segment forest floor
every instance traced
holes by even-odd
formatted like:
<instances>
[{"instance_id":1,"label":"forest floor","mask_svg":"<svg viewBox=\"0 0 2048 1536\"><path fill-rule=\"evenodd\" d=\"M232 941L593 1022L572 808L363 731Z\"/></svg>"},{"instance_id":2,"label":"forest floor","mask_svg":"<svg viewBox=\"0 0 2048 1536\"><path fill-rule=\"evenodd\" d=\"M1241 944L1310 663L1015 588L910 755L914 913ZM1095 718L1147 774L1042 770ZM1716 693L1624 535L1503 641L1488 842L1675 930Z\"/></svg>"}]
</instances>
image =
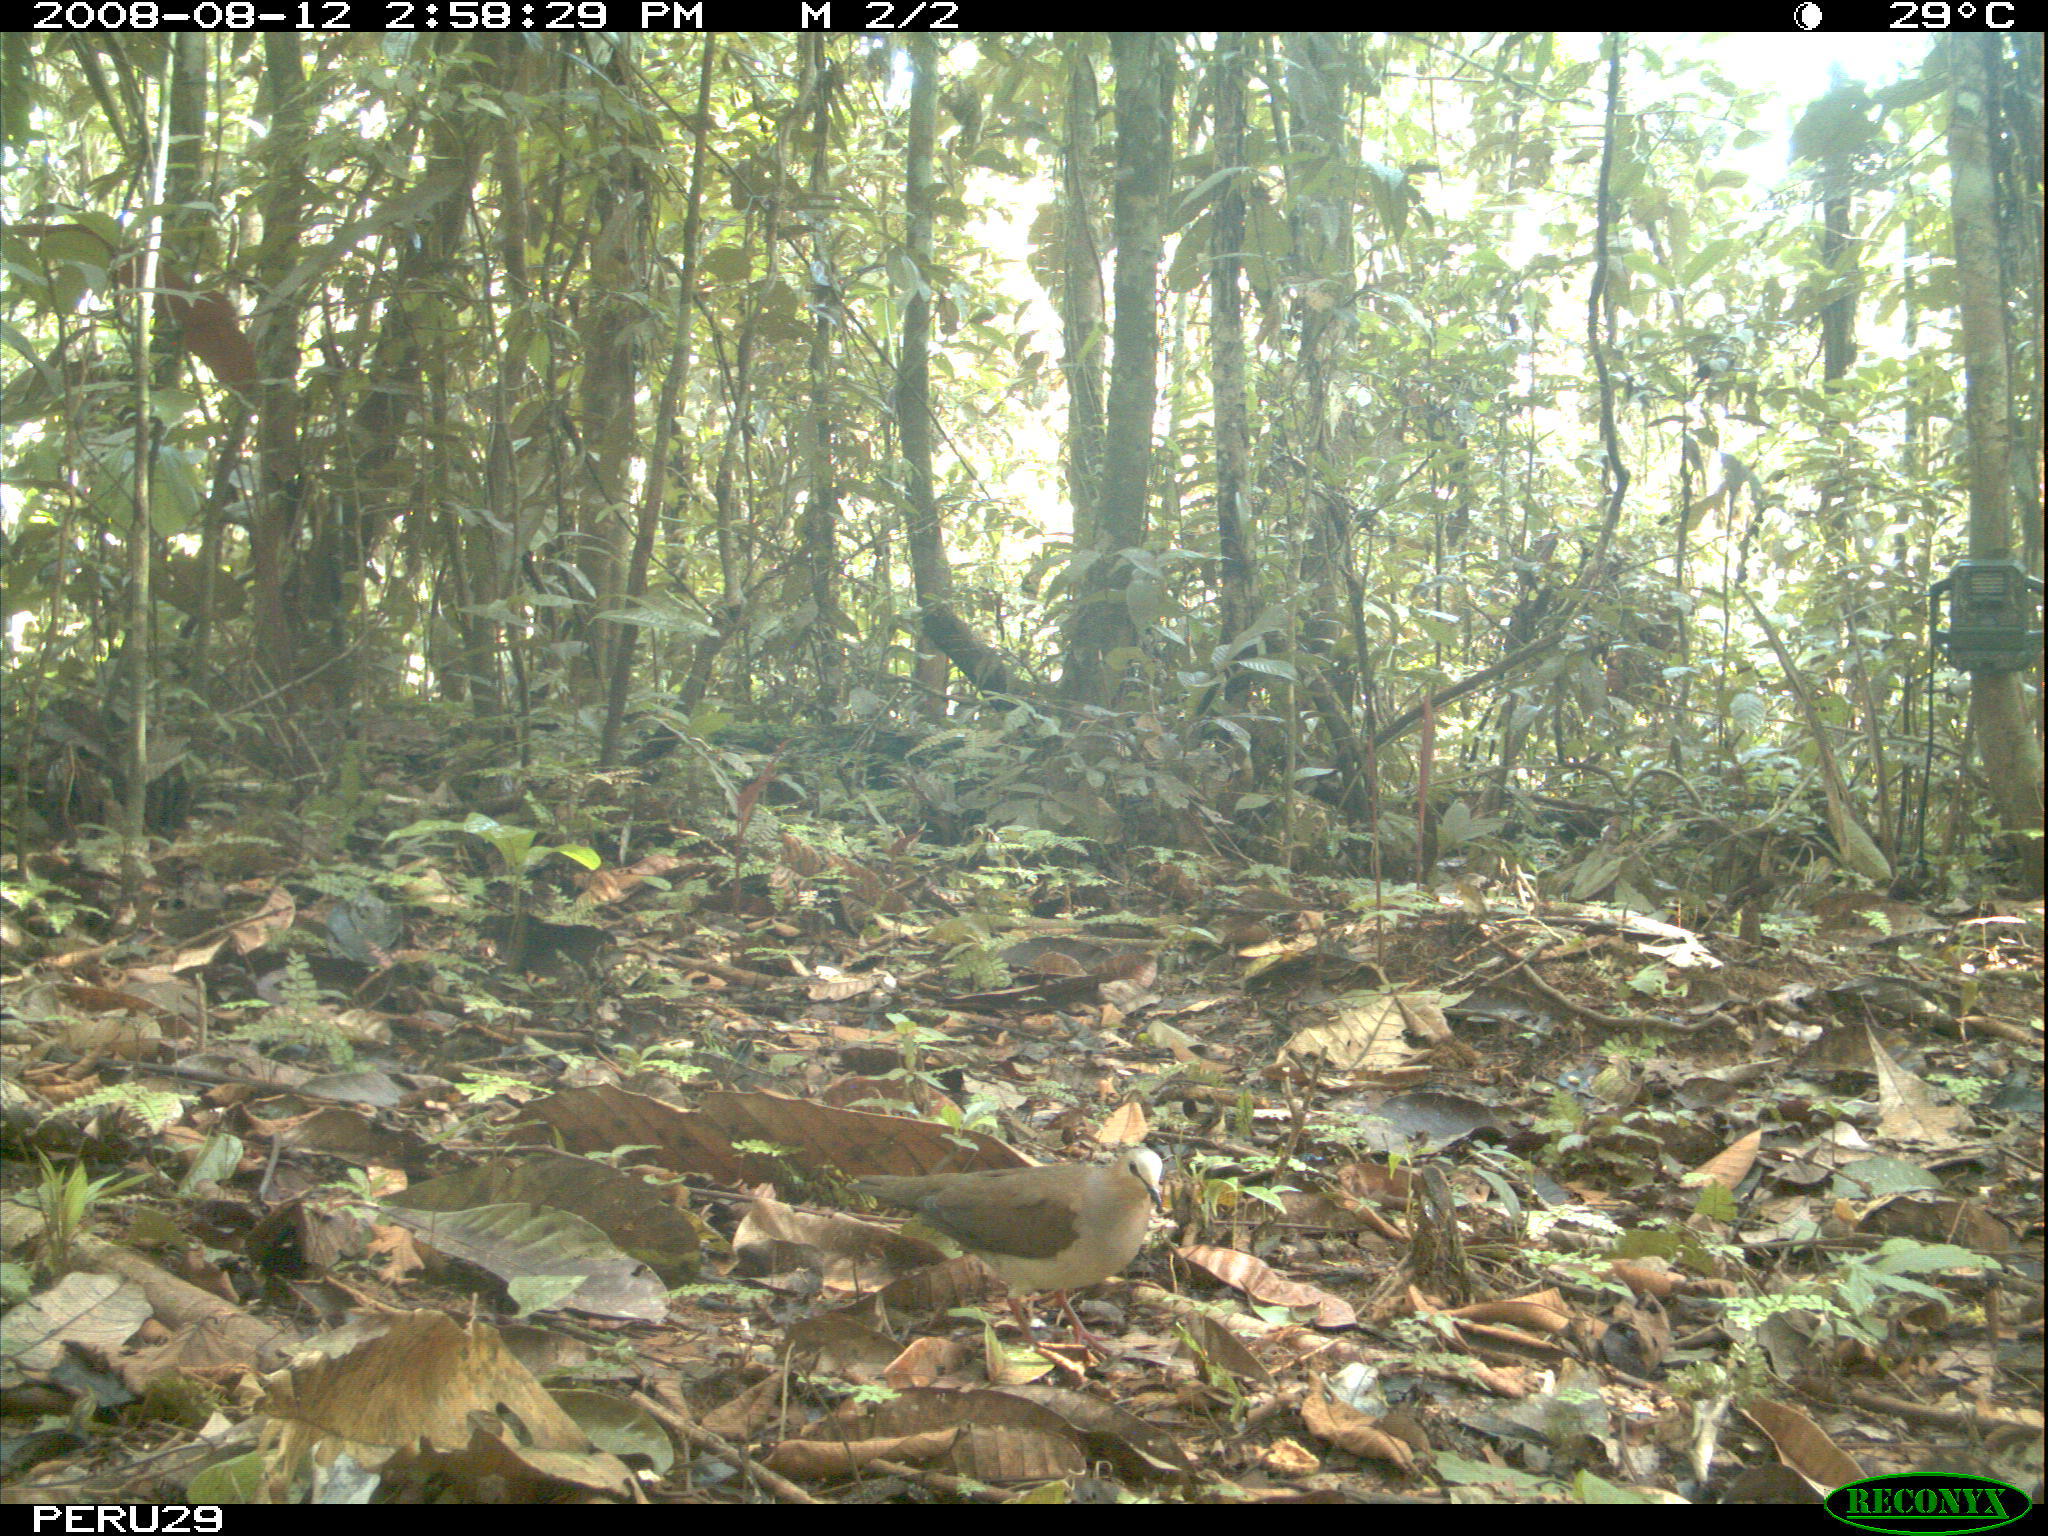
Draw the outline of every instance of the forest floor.
<instances>
[{"instance_id":1,"label":"forest floor","mask_svg":"<svg viewBox=\"0 0 2048 1536\"><path fill-rule=\"evenodd\" d=\"M345 823L253 812L187 828L126 883L112 843L70 840L24 858L0 916L4 984L8 1501L616 1501L1809 1502L1858 1477L1931 1470L2039 1487L2042 1427L2042 904L1911 904L1837 885L1781 903L1746 937L1445 873L1433 886L1301 875L1207 857L1141 862L1020 836L946 849L744 801L719 835L671 820L593 848L419 800ZM1101 1350L1021 1336L978 1264L941 1251L848 1192L855 1176L1084 1160L1141 1142L1166 1158L1165 1207L1138 1259L1081 1303Z\"/></svg>"}]
</instances>

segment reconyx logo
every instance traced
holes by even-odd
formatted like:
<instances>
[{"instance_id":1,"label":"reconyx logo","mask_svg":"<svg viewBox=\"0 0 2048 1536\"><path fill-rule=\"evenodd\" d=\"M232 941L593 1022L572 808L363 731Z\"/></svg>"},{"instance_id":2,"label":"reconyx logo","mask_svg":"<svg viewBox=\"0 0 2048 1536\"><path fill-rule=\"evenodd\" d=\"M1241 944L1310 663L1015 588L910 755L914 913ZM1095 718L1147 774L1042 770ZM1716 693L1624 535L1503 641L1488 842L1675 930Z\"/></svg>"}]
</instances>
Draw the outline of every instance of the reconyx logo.
<instances>
[{"instance_id":1,"label":"reconyx logo","mask_svg":"<svg viewBox=\"0 0 2048 1536\"><path fill-rule=\"evenodd\" d=\"M2029 1497L2010 1485L1968 1475L1913 1474L1870 1478L1836 1488L1824 1501L1828 1511L1843 1522L1870 1532L1949 1536L1991 1530L2020 1519L2030 1509Z\"/></svg>"}]
</instances>

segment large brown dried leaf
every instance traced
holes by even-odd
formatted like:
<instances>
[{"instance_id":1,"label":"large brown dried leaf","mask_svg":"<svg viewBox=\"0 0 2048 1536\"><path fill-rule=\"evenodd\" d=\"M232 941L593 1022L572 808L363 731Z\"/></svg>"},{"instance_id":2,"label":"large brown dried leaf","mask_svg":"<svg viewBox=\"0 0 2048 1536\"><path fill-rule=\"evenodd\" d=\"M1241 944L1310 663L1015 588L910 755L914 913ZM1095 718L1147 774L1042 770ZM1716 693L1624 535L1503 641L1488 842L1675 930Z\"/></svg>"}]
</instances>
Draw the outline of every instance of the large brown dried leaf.
<instances>
[{"instance_id":1,"label":"large brown dried leaf","mask_svg":"<svg viewBox=\"0 0 2048 1536\"><path fill-rule=\"evenodd\" d=\"M1085 1471L1091 1462L1081 1434L1052 1411L1009 1394L991 1390L959 1392L922 1387L899 1393L889 1402L868 1407L849 1405L835 1419L849 1441L914 1437L957 1430L950 1457L950 1470L988 1482L1037 1481L1074 1476Z\"/></svg>"},{"instance_id":2,"label":"large brown dried leaf","mask_svg":"<svg viewBox=\"0 0 2048 1536\"><path fill-rule=\"evenodd\" d=\"M1300 1060L1343 1073L1379 1066L1395 1066L1410 1054L1403 1037L1408 1019L1398 998L1390 993L1358 1005L1338 1007L1332 1020L1302 1029L1286 1042L1279 1054L1281 1061Z\"/></svg>"},{"instance_id":3,"label":"large brown dried leaf","mask_svg":"<svg viewBox=\"0 0 2048 1536\"><path fill-rule=\"evenodd\" d=\"M669 1195L646 1180L593 1160L548 1151L490 1159L468 1170L419 1184L386 1200L388 1204L415 1211L451 1211L510 1202L525 1202L571 1212L600 1229L619 1249L650 1266L672 1285L684 1282L696 1273L699 1245L697 1228L676 1208Z\"/></svg>"},{"instance_id":4,"label":"large brown dried leaf","mask_svg":"<svg viewBox=\"0 0 2048 1536\"><path fill-rule=\"evenodd\" d=\"M772 1470L795 1480L845 1479L877 1459L912 1465L948 1458L963 1431L958 1426L918 1433L864 1440L789 1439L778 1444L763 1461Z\"/></svg>"},{"instance_id":5,"label":"large brown dried leaf","mask_svg":"<svg viewBox=\"0 0 2048 1536\"><path fill-rule=\"evenodd\" d=\"M1325 1442L1358 1456L1390 1464L1403 1472L1412 1470L1415 1460L1414 1452L1402 1438L1380 1427L1378 1422L1328 1395L1323 1381L1319 1376L1301 1408L1303 1422L1310 1432Z\"/></svg>"},{"instance_id":6,"label":"large brown dried leaf","mask_svg":"<svg viewBox=\"0 0 2048 1536\"><path fill-rule=\"evenodd\" d=\"M733 1247L744 1274L772 1274L803 1266L823 1269L828 1283L847 1289L864 1286L939 1262L944 1256L934 1245L904 1235L897 1229L843 1215L815 1215L763 1197L750 1204L733 1237Z\"/></svg>"},{"instance_id":7,"label":"large brown dried leaf","mask_svg":"<svg viewBox=\"0 0 2048 1536\"><path fill-rule=\"evenodd\" d=\"M1688 1184L1714 1183L1730 1191L1737 1188L1753 1166L1762 1140L1761 1129L1744 1136L1686 1175L1681 1182Z\"/></svg>"},{"instance_id":8,"label":"large brown dried leaf","mask_svg":"<svg viewBox=\"0 0 2048 1536\"><path fill-rule=\"evenodd\" d=\"M472 1264L504 1282L575 1279L578 1283L559 1299L541 1303L538 1310L572 1308L593 1315L653 1323L667 1317L667 1290L650 1268L617 1249L598 1226L567 1210L519 1201L447 1211L410 1211L387 1206L390 1218L412 1229L421 1241L440 1252Z\"/></svg>"},{"instance_id":9,"label":"large brown dried leaf","mask_svg":"<svg viewBox=\"0 0 2048 1536\"><path fill-rule=\"evenodd\" d=\"M1935 1103L1925 1084L1894 1062L1866 1025L1870 1048L1880 1082L1880 1127L1884 1133L1897 1139L1946 1147L1959 1145L1971 1128L1971 1116L1960 1105Z\"/></svg>"},{"instance_id":10,"label":"large brown dried leaf","mask_svg":"<svg viewBox=\"0 0 2048 1536\"><path fill-rule=\"evenodd\" d=\"M1260 1388L1271 1387L1275 1378L1247 1345L1218 1320L1204 1313L1194 1312L1180 1320L1191 1344L1209 1364L1242 1382L1248 1382Z\"/></svg>"},{"instance_id":11,"label":"large brown dried leaf","mask_svg":"<svg viewBox=\"0 0 2048 1536\"><path fill-rule=\"evenodd\" d=\"M1205 1245L1185 1245L1173 1250L1183 1261L1242 1291L1254 1301L1313 1313L1310 1321L1314 1327L1329 1329L1353 1326L1357 1320L1355 1310L1343 1299L1323 1289L1288 1279L1254 1256L1235 1249Z\"/></svg>"},{"instance_id":12,"label":"large brown dried leaf","mask_svg":"<svg viewBox=\"0 0 2048 1536\"><path fill-rule=\"evenodd\" d=\"M418 1443L446 1451L463 1450L472 1440L471 1414L511 1415L530 1444L541 1450L583 1452L588 1444L582 1432L508 1350L496 1330L479 1322L463 1328L439 1312L418 1311L394 1317L385 1331L335 1358L320 1357L273 1378L263 1404L288 1477L317 1449L352 1452L360 1465L373 1469L402 1448Z\"/></svg>"},{"instance_id":13,"label":"large brown dried leaf","mask_svg":"<svg viewBox=\"0 0 2048 1536\"><path fill-rule=\"evenodd\" d=\"M426 1444L402 1448L385 1466L385 1478L401 1498L419 1497L430 1491L436 1498L471 1503L569 1503L607 1496L624 1502L634 1490L633 1473L608 1452L551 1450L525 1444L514 1431L484 1419L475 1424L469 1442L455 1451L443 1451Z\"/></svg>"},{"instance_id":14,"label":"large brown dried leaf","mask_svg":"<svg viewBox=\"0 0 2048 1536\"><path fill-rule=\"evenodd\" d=\"M1830 1436L1802 1412L1785 1404L1762 1398L1743 1405L1743 1411L1771 1440L1784 1463L1823 1492L1862 1478L1865 1474L1854 1458L1837 1446Z\"/></svg>"}]
</instances>

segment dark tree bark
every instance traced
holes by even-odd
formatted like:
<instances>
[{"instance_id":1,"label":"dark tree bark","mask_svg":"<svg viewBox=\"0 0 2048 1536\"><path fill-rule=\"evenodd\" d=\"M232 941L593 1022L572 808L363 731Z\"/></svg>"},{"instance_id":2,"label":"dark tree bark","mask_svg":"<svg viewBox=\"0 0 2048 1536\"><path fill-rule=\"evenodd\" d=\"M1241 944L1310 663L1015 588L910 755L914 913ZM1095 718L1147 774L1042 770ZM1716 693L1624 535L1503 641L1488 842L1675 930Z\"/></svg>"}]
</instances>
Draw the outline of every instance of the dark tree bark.
<instances>
[{"instance_id":1,"label":"dark tree bark","mask_svg":"<svg viewBox=\"0 0 2048 1536\"><path fill-rule=\"evenodd\" d=\"M1170 187L1175 46L1173 38L1151 33L1113 33L1117 170L1113 211L1115 239L1113 353L1106 418L1098 530L1092 547L1075 547L1077 571L1062 690L1070 699L1106 703L1116 688L1110 658L1119 649L1136 645L1136 627L1124 600L1132 571L1119 552L1143 547L1146 535L1159 345L1157 298L1166 200Z\"/></svg>"}]
</instances>

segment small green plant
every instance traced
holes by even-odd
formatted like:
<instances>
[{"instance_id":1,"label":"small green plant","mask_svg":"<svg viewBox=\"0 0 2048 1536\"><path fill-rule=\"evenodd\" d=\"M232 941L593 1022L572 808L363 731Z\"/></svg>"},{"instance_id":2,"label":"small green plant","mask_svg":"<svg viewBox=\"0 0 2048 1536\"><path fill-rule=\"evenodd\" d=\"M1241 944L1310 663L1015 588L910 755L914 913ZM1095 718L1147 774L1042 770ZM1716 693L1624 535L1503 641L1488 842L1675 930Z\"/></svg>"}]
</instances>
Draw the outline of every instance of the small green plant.
<instances>
[{"instance_id":1,"label":"small green plant","mask_svg":"<svg viewBox=\"0 0 2048 1536\"><path fill-rule=\"evenodd\" d=\"M754 1293L745 1286L715 1281L696 1281L671 1288L669 1295L678 1300L750 1304Z\"/></svg>"},{"instance_id":2,"label":"small green plant","mask_svg":"<svg viewBox=\"0 0 2048 1536\"><path fill-rule=\"evenodd\" d=\"M1187 850L1160 846L1147 846L1133 850L1141 859L1176 869L1185 874L1202 880L1207 874L1206 864L1202 855Z\"/></svg>"},{"instance_id":3,"label":"small green plant","mask_svg":"<svg viewBox=\"0 0 2048 1536\"><path fill-rule=\"evenodd\" d=\"M114 1108L128 1115L149 1132L159 1132L176 1123L185 1113L185 1102L177 1094L161 1089L149 1088L132 1082L107 1085L70 1102L66 1107L71 1114L83 1116L101 1109Z\"/></svg>"},{"instance_id":4,"label":"small green plant","mask_svg":"<svg viewBox=\"0 0 2048 1536\"><path fill-rule=\"evenodd\" d=\"M1728 1331L1752 1334L1772 1318L1789 1313L1811 1313L1838 1323L1846 1323L1851 1320L1827 1297L1817 1292L1783 1292L1769 1295L1732 1297L1723 1304L1721 1313L1724 1326Z\"/></svg>"},{"instance_id":5,"label":"small green plant","mask_svg":"<svg viewBox=\"0 0 2048 1536\"><path fill-rule=\"evenodd\" d=\"M1950 1094L1958 1104L1970 1105L1979 1101L1992 1085L1987 1079L1976 1077L1932 1076L1930 1081Z\"/></svg>"},{"instance_id":6,"label":"small green plant","mask_svg":"<svg viewBox=\"0 0 2048 1536\"><path fill-rule=\"evenodd\" d=\"M1631 1293L1626 1283L1615 1275L1610 1255L1597 1252L1576 1252L1529 1247L1517 1249L1517 1259L1532 1269L1546 1272L1565 1282L1608 1298L1610 1302L1627 1300Z\"/></svg>"},{"instance_id":7,"label":"small green plant","mask_svg":"<svg viewBox=\"0 0 2048 1536\"><path fill-rule=\"evenodd\" d=\"M1835 1274L1835 1293L1842 1306L1858 1320L1882 1315L1887 1303L1935 1301L1945 1307L1951 1304L1949 1295L1913 1276L1952 1270L1989 1271L2000 1269L1998 1261L1956 1245L1924 1242L1899 1236L1886 1241L1873 1253L1851 1255Z\"/></svg>"},{"instance_id":8,"label":"small green plant","mask_svg":"<svg viewBox=\"0 0 2048 1536\"><path fill-rule=\"evenodd\" d=\"M948 1038L943 1032L921 1024L906 1014L891 1013L884 1016L892 1026L899 1044L902 1065L884 1075L889 1081L922 1081L938 1099L937 1113L939 1120L954 1131L994 1126L998 1118L998 1106L986 1097L973 1099L963 1108L953 1105L949 1091L923 1063L924 1047L946 1044ZM877 1098L869 1102L867 1107L899 1113L902 1107L899 1100Z\"/></svg>"},{"instance_id":9,"label":"small green plant","mask_svg":"<svg viewBox=\"0 0 2048 1536\"><path fill-rule=\"evenodd\" d=\"M1550 1096L1540 1118L1534 1122L1533 1129L1545 1135L1577 1132L1584 1122L1585 1115L1577 1099L1567 1090L1559 1089Z\"/></svg>"},{"instance_id":10,"label":"small green plant","mask_svg":"<svg viewBox=\"0 0 2048 1536\"><path fill-rule=\"evenodd\" d=\"M455 1085L456 1090L466 1100L473 1103L511 1096L521 1091L531 1091L534 1085L523 1079L507 1075L471 1070Z\"/></svg>"},{"instance_id":11,"label":"small green plant","mask_svg":"<svg viewBox=\"0 0 2048 1536\"><path fill-rule=\"evenodd\" d=\"M1188 1326L1176 1326L1175 1331L1187 1355L1196 1362L1210 1391L1222 1399L1225 1406L1227 1421L1234 1426L1242 1426L1250 1404L1250 1398L1237 1373L1215 1357L1203 1344L1193 1328Z\"/></svg>"},{"instance_id":12,"label":"small green plant","mask_svg":"<svg viewBox=\"0 0 2048 1536\"><path fill-rule=\"evenodd\" d=\"M596 851L585 845L572 843L553 845L542 844L536 829L508 826L480 813L473 813L463 821L421 820L387 834L386 840L458 832L474 836L494 850L502 864L512 890L512 916L517 923L527 914L529 874L550 857L558 855L593 871L603 863Z\"/></svg>"},{"instance_id":13,"label":"small green plant","mask_svg":"<svg viewBox=\"0 0 2048 1536\"><path fill-rule=\"evenodd\" d=\"M278 979L277 990L281 1006L293 1012L310 1013L317 1011L322 1005L322 995L316 979L312 976L309 962L303 953L295 953L288 956L283 973Z\"/></svg>"},{"instance_id":14,"label":"small green plant","mask_svg":"<svg viewBox=\"0 0 2048 1536\"><path fill-rule=\"evenodd\" d=\"M978 1127L993 1133L999 1122L998 1106L993 1099L986 1097L971 1099L965 1107L957 1107L948 1100L938 1106L939 1120L953 1130L971 1130Z\"/></svg>"},{"instance_id":15,"label":"small green plant","mask_svg":"<svg viewBox=\"0 0 2048 1536\"><path fill-rule=\"evenodd\" d=\"M76 900L66 888L42 877L31 866L23 870L23 881L0 881L0 906L12 911L24 920L34 922L54 936L61 936L83 915L106 917L102 909Z\"/></svg>"},{"instance_id":16,"label":"small green plant","mask_svg":"<svg viewBox=\"0 0 2048 1536\"><path fill-rule=\"evenodd\" d=\"M544 845L536 829L508 826L480 813L473 813L463 821L420 820L387 834L386 840L459 831L476 837L496 852L507 874L517 882L549 857L559 855L594 871L603 862L594 849L578 844Z\"/></svg>"},{"instance_id":17,"label":"small green plant","mask_svg":"<svg viewBox=\"0 0 2048 1536\"><path fill-rule=\"evenodd\" d=\"M623 1143L608 1148L594 1149L584 1154L590 1161L616 1168L627 1165L644 1153L657 1150L653 1144Z\"/></svg>"},{"instance_id":18,"label":"small green plant","mask_svg":"<svg viewBox=\"0 0 2048 1536\"><path fill-rule=\"evenodd\" d=\"M1010 985L1012 978L1010 969L1000 956L1007 942L990 939L961 943L948 951L945 958L949 977L960 985L984 991L998 989Z\"/></svg>"},{"instance_id":19,"label":"small green plant","mask_svg":"<svg viewBox=\"0 0 2048 1536\"><path fill-rule=\"evenodd\" d=\"M676 1048L672 1045L661 1045L643 1052L629 1047L615 1047L612 1053L621 1074L627 1076L649 1073L665 1075L679 1082L691 1082L704 1076L708 1069L701 1064L676 1060L668 1053Z\"/></svg>"},{"instance_id":20,"label":"small green plant","mask_svg":"<svg viewBox=\"0 0 2048 1536\"><path fill-rule=\"evenodd\" d=\"M900 1394L896 1389L880 1382L868 1382L855 1385L846 1394L847 1400L865 1406L882 1406L894 1401Z\"/></svg>"},{"instance_id":21,"label":"small green plant","mask_svg":"<svg viewBox=\"0 0 2048 1536\"><path fill-rule=\"evenodd\" d=\"M1197 1198L1205 1214L1212 1217L1234 1213L1248 1200L1255 1200L1268 1206L1277 1212L1284 1212L1284 1194L1295 1192L1295 1186L1288 1184L1250 1182L1244 1173L1221 1175L1210 1172L1215 1166L1233 1160L1218 1154L1202 1154L1191 1159L1189 1166L1195 1181ZM1273 1173L1283 1172L1276 1164Z\"/></svg>"},{"instance_id":22,"label":"small green plant","mask_svg":"<svg viewBox=\"0 0 2048 1536\"><path fill-rule=\"evenodd\" d=\"M0 1261L0 1306L11 1307L29 1298L34 1288L34 1274L28 1266L10 1261Z\"/></svg>"},{"instance_id":23,"label":"small green plant","mask_svg":"<svg viewBox=\"0 0 2048 1536\"><path fill-rule=\"evenodd\" d=\"M308 885L321 895L343 902L376 893L376 888L371 878L361 869L350 866L341 866L309 871L305 878Z\"/></svg>"},{"instance_id":24,"label":"small green plant","mask_svg":"<svg viewBox=\"0 0 2048 1536\"><path fill-rule=\"evenodd\" d=\"M1641 967L1625 980L1629 988L1639 994L1659 998L1664 998L1683 995L1684 986L1673 981L1668 968L1662 961L1656 961Z\"/></svg>"},{"instance_id":25,"label":"small green plant","mask_svg":"<svg viewBox=\"0 0 2048 1536\"><path fill-rule=\"evenodd\" d=\"M144 1422L176 1425L195 1430L204 1425L226 1402L226 1394L221 1387L180 1371L172 1370L159 1373L147 1383L137 1414Z\"/></svg>"},{"instance_id":26,"label":"small green plant","mask_svg":"<svg viewBox=\"0 0 2048 1536\"><path fill-rule=\"evenodd\" d=\"M733 1142L734 1149L750 1157L764 1158L779 1166L796 1156L798 1148L758 1139L744 1139Z\"/></svg>"},{"instance_id":27,"label":"small green plant","mask_svg":"<svg viewBox=\"0 0 2048 1536\"><path fill-rule=\"evenodd\" d=\"M895 1035L902 1055L903 1071L912 1075L922 1075L923 1069L921 1051L926 1046L945 1046L948 1038L943 1032L920 1023L907 1014L891 1012L885 1016Z\"/></svg>"},{"instance_id":28,"label":"small green plant","mask_svg":"<svg viewBox=\"0 0 2048 1536\"><path fill-rule=\"evenodd\" d=\"M368 1220L375 1215L380 1196L376 1183L376 1176L367 1168L349 1167L326 1186L340 1193L339 1206L346 1213L359 1219Z\"/></svg>"},{"instance_id":29,"label":"small green plant","mask_svg":"<svg viewBox=\"0 0 2048 1536\"><path fill-rule=\"evenodd\" d=\"M973 841L944 855L961 860L964 867L956 878L962 883L994 892L1012 891L1037 878L1045 870L1085 869L1096 855L1095 846L1090 840L1034 827L1009 825L985 830Z\"/></svg>"},{"instance_id":30,"label":"small green plant","mask_svg":"<svg viewBox=\"0 0 2048 1536\"><path fill-rule=\"evenodd\" d=\"M59 1273L69 1268L72 1247L94 1208L104 1199L140 1185L146 1176L138 1174L113 1174L90 1179L81 1160L65 1168L60 1167L38 1152L39 1176L35 1197L45 1223L46 1250L45 1259L48 1269Z\"/></svg>"},{"instance_id":31,"label":"small green plant","mask_svg":"<svg viewBox=\"0 0 2048 1536\"><path fill-rule=\"evenodd\" d=\"M277 985L279 1004L266 1016L235 1028L232 1036L265 1051L280 1046L298 1048L323 1060L336 1070L347 1070L355 1064L354 1046L326 1013L321 993L303 953L290 955Z\"/></svg>"},{"instance_id":32,"label":"small green plant","mask_svg":"<svg viewBox=\"0 0 2048 1536\"><path fill-rule=\"evenodd\" d=\"M1735 1347L1721 1358L1699 1361L1672 1371L1666 1383L1677 1397L1692 1401L1710 1401L1726 1397L1745 1399L1770 1390L1772 1386L1767 1361L1751 1336L1741 1336L1736 1341Z\"/></svg>"}]
</instances>

